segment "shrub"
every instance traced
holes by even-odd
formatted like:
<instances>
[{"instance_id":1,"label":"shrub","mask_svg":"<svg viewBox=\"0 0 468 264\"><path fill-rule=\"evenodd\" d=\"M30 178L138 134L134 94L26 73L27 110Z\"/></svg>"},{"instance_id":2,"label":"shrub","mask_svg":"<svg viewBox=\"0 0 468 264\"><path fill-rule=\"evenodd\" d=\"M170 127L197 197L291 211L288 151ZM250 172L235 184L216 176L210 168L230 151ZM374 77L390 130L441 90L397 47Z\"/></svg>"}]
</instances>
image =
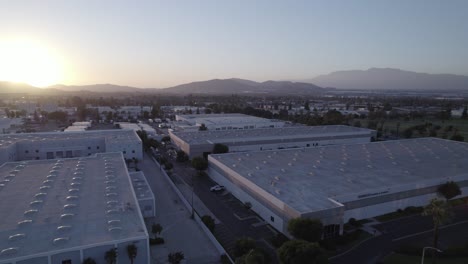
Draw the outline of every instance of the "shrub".
<instances>
[{"instance_id":1,"label":"shrub","mask_svg":"<svg viewBox=\"0 0 468 264\"><path fill-rule=\"evenodd\" d=\"M231 264L231 261L230 261L228 256L226 254L223 254L220 256L220 260L221 264Z\"/></svg>"},{"instance_id":2,"label":"shrub","mask_svg":"<svg viewBox=\"0 0 468 264\"><path fill-rule=\"evenodd\" d=\"M214 220L211 216L207 215L203 215L201 219L203 222L212 233L214 232L215 226L215 222Z\"/></svg>"},{"instance_id":3,"label":"shrub","mask_svg":"<svg viewBox=\"0 0 468 264\"><path fill-rule=\"evenodd\" d=\"M256 248L256 245L254 240L250 238L240 238L242 239L238 239L235 243L234 252L234 256L236 257L240 257L245 254L249 252L251 250Z\"/></svg>"},{"instance_id":4,"label":"shrub","mask_svg":"<svg viewBox=\"0 0 468 264\"><path fill-rule=\"evenodd\" d=\"M165 242L163 238L157 237L156 238L152 238L148 239L150 240L150 245L153 245L164 244L164 242Z\"/></svg>"},{"instance_id":5,"label":"shrub","mask_svg":"<svg viewBox=\"0 0 468 264\"><path fill-rule=\"evenodd\" d=\"M177 264L181 262L185 257L183 253L181 252L176 252L174 253L169 253L168 255L168 259L169 263L173 264Z\"/></svg>"},{"instance_id":6,"label":"shrub","mask_svg":"<svg viewBox=\"0 0 468 264\"><path fill-rule=\"evenodd\" d=\"M277 248L281 247L285 242L289 241L289 240L285 235L281 233L278 233L270 239L271 242L274 247Z\"/></svg>"}]
</instances>

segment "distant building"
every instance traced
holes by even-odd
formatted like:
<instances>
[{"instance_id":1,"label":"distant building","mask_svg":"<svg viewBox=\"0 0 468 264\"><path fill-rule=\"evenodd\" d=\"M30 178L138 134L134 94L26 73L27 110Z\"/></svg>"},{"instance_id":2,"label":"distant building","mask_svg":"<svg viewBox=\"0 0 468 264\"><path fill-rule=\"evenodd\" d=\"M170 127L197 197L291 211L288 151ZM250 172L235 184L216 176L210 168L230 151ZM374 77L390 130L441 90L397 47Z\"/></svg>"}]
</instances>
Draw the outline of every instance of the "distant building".
<instances>
[{"instance_id":1,"label":"distant building","mask_svg":"<svg viewBox=\"0 0 468 264\"><path fill-rule=\"evenodd\" d=\"M12 134L0 135L0 164L10 161L37 160L47 159L64 158L84 157L92 155L96 153L111 152L122 152L126 159L142 159L143 155L142 144L141 140L135 132L131 130L94 130L96 131L72 132L58 132L36 133Z\"/></svg>"},{"instance_id":2,"label":"distant building","mask_svg":"<svg viewBox=\"0 0 468 264\"><path fill-rule=\"evenodd\" d=\"M454 181L462 188L462 196L468 195L468 143L432 138L421 138L405 140L296 149L264 151L210 155L208 173L213 180L222 185L242 202L252 203L252 209L266 221L280 231L287 234L287 224L290 219L299 217L320 219L325 225L325 237L342 233L344 224L351 218L364 219L388 213L411 206L422 206L427 204L431 198L437 197L437 187L449 181Z\"/></svg>"},{"instance_id":3,"label":"distant building","mask_svg":"<svg viewBox=\"0 0 468 264\"><path fill-rule=\"evenodd\" d=\"M98 263L103 263L106 252L113 249L117 250L117 263L131 263L126 250L128 245L136 245L138 252L133 263L150 263L150 254L148 234L135 193L131 185L137 183L129 176L122 153L105 153L83 158L56 160L27 161L7 163L0 166L0 175L3 180L0 186L0 213L4 216L0 222L0 264L15 264L49 264L82 263L87 258L92 258Z\"/></svg>"},{"instance_id":4,"label":"distant building","mask_svg":"<svg viewBox=\"0 0 468 264\"><path fill-rule=\"evenodd\" d=\"M214 131L210 130L206 131L188 132L184 132L170 131L170 136L175 145L177 146L191 157L198 156L203 154L212 152L214 144L218 143L223 144L228 146L230 152L282 149L289 148L299 148L338 144L363 143L370 142L376 135L376 131L369 129L338 125L332 126L306 126L275 128L257 129Z\"/></svg>"},{"instance_id":5,"label":"distant building","mask_svg":"<svg viewBox=\"0 0 468 264\"><path fill-rule=\"evenodd\" d=\"M176 115L176 121L174 125L181 130L188 131L197 131L202 124L209 130L238 130L251 129L284 127L284 122L282 121L262 118L241 114L194 114L190 115Z\"/></svg>"}]
</instances>

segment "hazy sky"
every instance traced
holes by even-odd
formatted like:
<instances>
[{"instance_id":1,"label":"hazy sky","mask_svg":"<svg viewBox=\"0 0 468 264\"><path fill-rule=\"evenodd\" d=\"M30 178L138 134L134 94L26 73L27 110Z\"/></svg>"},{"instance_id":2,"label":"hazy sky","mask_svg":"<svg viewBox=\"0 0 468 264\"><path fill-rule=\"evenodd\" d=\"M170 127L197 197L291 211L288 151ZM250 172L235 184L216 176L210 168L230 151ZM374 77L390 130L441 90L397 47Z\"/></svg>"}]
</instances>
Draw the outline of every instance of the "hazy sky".
<instances>
[{"instance_id":1,"label":"hazy sky","mask_svg":"<svg viewBox=\"0 0 468 264\"><path fill-rule=\"evenodd\" d=\"M50 50L60 59L64 74L61 82L68 84L110 83L143 87L165 87L190 81L234 77L258 80L306 79L337 70L362 69L373 67L391 67L422 72L463 74L468 75L468 0L442 0L438 1L420 0L316 1L312 0L266 1L243 0L143 1L66 0L52 1L41 0L23 1L0 0L0 39L22 38L36 42Z\"/></svg>"}]
</instances>

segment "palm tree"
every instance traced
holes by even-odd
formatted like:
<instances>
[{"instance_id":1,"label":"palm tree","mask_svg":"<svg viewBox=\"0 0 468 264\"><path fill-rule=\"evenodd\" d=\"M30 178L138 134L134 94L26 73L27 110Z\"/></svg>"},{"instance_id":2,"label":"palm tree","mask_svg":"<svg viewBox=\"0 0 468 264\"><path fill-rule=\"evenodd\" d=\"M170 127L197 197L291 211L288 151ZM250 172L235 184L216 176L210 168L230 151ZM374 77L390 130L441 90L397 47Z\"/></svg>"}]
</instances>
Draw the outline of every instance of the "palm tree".
<instances>
[{"instance_id":1,"label":"palm tree","mask_svg":"<svg viewBox=\"0 0 468 264\"><path fill-rule=\"evenodd\" d=\"M107 251L106 251L105 255L105 259L108 264L114 264L116 263L117 255L117 251L114 247L113 249L111 249Z\"/></svg>"},{"instance_id":2,"label":"palm tree","mask_svg":"<svg viewBox=\"0 0 468 264\"><path fill-rule=\"evenodd\" d=\"M137 255L137 247L133 244L131 244L127 246L127 250L128 256L131 262L131 264L133 264L133 262Z\"/></svg>"},{"instance_id":3,"label":"palm tree","mask_svg":"<svg viewBox=\"0 0 468 264\"><path fill-rule=\"evenodd\" d=\"M432 216L434 227L434 231L433 248L437 248L439 232L439 226L450 221L452 217L452 213L451 209L446 201L438 198L433 198L428 205L424 208L423 215L426 216Z\"/></svg>"},{"instance_id":4,"label":"palm tree","mask_svg":"<svg viewBox=\"0 0 468 264\"><path fill-rule=\"evenodd\" d=\"M87 258L83 261L83 264L96 264L96 261L93 259L89 257Z\"/></svg>"}]
</instances>

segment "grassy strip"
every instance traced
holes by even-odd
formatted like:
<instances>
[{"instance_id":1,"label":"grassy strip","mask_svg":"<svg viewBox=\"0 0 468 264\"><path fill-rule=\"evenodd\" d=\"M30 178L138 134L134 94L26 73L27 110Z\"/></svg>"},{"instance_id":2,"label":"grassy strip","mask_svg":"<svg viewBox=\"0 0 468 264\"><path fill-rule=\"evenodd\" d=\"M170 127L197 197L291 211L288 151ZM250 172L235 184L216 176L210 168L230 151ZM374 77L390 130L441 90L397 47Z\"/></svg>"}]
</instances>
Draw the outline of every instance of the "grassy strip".
<instances>
[{"instance_id":1,"label":"grassy strip","mask_svg":"<svg viewBox=\"0 0 468 264\"><path fill-rule=\"evenodd\" d=\"M421 214L423 210L423 207L415 207L409 206L411 207L408 207L403 210L400 209L394 212L375 217L378 221L383 222L389 221L390 220L397 219L403 217L412 215Z\"/></svg>"}]
</instances>

